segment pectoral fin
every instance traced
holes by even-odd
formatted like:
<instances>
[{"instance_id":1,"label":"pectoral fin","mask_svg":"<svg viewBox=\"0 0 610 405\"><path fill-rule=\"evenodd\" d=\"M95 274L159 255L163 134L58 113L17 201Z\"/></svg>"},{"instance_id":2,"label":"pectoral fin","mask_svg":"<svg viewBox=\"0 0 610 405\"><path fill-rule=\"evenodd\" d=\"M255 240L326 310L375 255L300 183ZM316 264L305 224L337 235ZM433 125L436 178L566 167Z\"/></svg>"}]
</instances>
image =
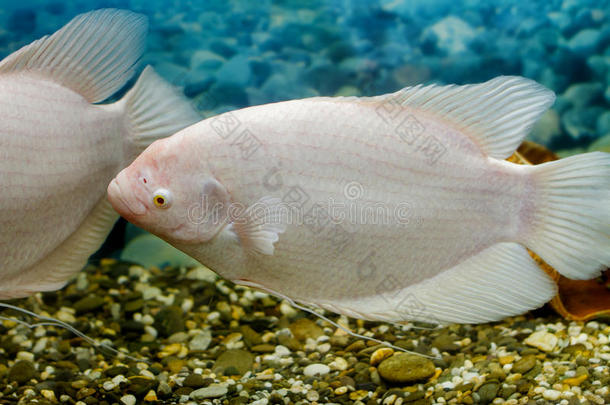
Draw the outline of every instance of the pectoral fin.
<instances>
[{"instance_id":1,"label":"pectoral fin","mask_svg":"<svg viewBox=\"0 0 610 405\"><path fill-rule=\"evenodd\" d=\"M249 253L270 255L274 255L274 245L279 239L279 235L285 231L286 227L285 220L283 214L283 204L279 198L269 197L263 197L257 202L245 210L242 215L230 224L226 231L233 233L236 241Z\"/></svg>"}]
</instances>

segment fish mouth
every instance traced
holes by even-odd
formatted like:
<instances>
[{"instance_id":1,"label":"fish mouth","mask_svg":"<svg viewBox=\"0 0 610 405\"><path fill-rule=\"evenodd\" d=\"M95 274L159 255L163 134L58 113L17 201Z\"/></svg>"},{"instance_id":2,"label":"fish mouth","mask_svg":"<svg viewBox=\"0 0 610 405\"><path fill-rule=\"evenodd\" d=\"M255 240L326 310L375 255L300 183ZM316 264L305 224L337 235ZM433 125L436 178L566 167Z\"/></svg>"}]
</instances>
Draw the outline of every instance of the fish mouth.
<instances>
[{"instance_id":1,"label":"fish mouth","mask_svg":"<svg viewBox=\"0 0 610 405\"><path fill-rule=\"evenodd\" d=\"M119 179L120 173L119 176L111 181L107 189L108 199L113 208L122 216L127 217L136 217L144 215L146 212L146 206L139 201L136 196L131 193L131 201L135 202L135 204L130 204L125 201L125 197L124 188L121 187Z\"/></svg>"}]
</instances>

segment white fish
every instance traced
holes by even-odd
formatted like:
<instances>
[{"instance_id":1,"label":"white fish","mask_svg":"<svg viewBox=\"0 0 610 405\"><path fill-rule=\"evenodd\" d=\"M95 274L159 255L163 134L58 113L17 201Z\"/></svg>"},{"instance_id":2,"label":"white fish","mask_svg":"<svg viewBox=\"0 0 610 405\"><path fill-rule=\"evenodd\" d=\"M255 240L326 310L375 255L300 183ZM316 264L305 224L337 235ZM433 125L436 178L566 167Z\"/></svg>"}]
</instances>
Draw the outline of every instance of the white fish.
<instances>
[{"instance_id":1,"label":"white fish","mask_svg":"<svg viewBox=\"0 0 610 405\"><path fill-rule=\"evenodd\" d=\"M134 74L145 46L147 21L144 16L121 10L105 9L78 16L54 34L40 39L10 55L0 62L0 226L0 299L20 297L34 292L61 288L68 278L83 267L87 259L102 243L118 217L107 202L106 188L111 179L155 139L169 135L201 119L190 105L149 68L145 69L132 89L119 101L109 104L97 104L120 90Z\"/></svg>"},{"instance_id":2,"label":"white fish","mask_svg":"<svg viewBox=\"0 0 610 405\"><path fill-rule=\"evenodd\" d=\"M481 84L460 86L416 86L389 95L367 98L312 98L246 108L205 120L151 145L108 186L109 198L114 208L127 219L161 237L228 279L301 302L359 318L396 322L406 320L471 323L493 321L540 306L556 294L555 284L533 261L524 247L530 248L567 277L581 279L595 277L610 261L610 154L590 153L532 167L516 165L503 160L513 153L536 120L554 102L554 94L531 80L519 77L499 77Z\"/></svg>"}]
</instances>

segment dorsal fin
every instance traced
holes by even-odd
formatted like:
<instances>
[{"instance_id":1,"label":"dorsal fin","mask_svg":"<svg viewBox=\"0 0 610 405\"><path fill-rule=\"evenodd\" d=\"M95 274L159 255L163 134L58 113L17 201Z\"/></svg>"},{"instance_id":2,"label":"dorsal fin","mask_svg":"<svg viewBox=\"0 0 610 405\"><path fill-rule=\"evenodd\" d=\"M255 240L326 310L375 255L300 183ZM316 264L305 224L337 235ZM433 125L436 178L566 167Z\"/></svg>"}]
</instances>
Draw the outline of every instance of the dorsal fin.
<instances>
[{"instance_id":1,"label":"dorsal fin","mask_svg":"<svg viewBox=\"0 0 610 405\"><path fill-rule=\"evenodd\" d=\"M0 62L0 73L24 71L35 73L61 84L80 94L91 103L103 101L121 88L134 73L145 46L145 41L148 25L146 17L126 10L102 9L77 16L61 29L53 34L37 40L10 55Z\"/></svg>"},{"instance_id":2,"label":"dorsal fin","mask_svg":"<svg viewBox=\"0 0 610 405\"><path fill-rule=\"evenodd\" d=\"M553 104L555 97L553 92L532 80L516 76L501 76L483 83L466 85L433 85L408 87L394 93L370 98L372 100L398 104L425 111L436 116L472 138L486 155L500 159L506 159L516 150L539 117Z\"/></svg>"}]
</instances>

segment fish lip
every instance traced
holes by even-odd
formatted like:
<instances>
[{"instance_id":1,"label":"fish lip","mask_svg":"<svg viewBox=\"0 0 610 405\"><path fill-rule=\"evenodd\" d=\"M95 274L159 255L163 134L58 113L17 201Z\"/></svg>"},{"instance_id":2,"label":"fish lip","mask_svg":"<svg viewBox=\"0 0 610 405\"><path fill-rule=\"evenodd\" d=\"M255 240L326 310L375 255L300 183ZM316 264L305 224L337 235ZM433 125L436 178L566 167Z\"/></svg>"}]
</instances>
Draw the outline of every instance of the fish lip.
<instances>
[{"instance_id":1,"label":"fish lip","mask_svg":"<svg viewBox=\"0 0 610 405\"><path fill-rule=\"evenodd\" d=\"M131 205L126 202L123 197L124 194L117 177L110 182L107 192L109 201L115 210L122 215L129 213L134 217L143 216L146 212L146 207L134 194L133 199L138 203L135 205L131 204Z\"/></svg>"}]
</instances>

